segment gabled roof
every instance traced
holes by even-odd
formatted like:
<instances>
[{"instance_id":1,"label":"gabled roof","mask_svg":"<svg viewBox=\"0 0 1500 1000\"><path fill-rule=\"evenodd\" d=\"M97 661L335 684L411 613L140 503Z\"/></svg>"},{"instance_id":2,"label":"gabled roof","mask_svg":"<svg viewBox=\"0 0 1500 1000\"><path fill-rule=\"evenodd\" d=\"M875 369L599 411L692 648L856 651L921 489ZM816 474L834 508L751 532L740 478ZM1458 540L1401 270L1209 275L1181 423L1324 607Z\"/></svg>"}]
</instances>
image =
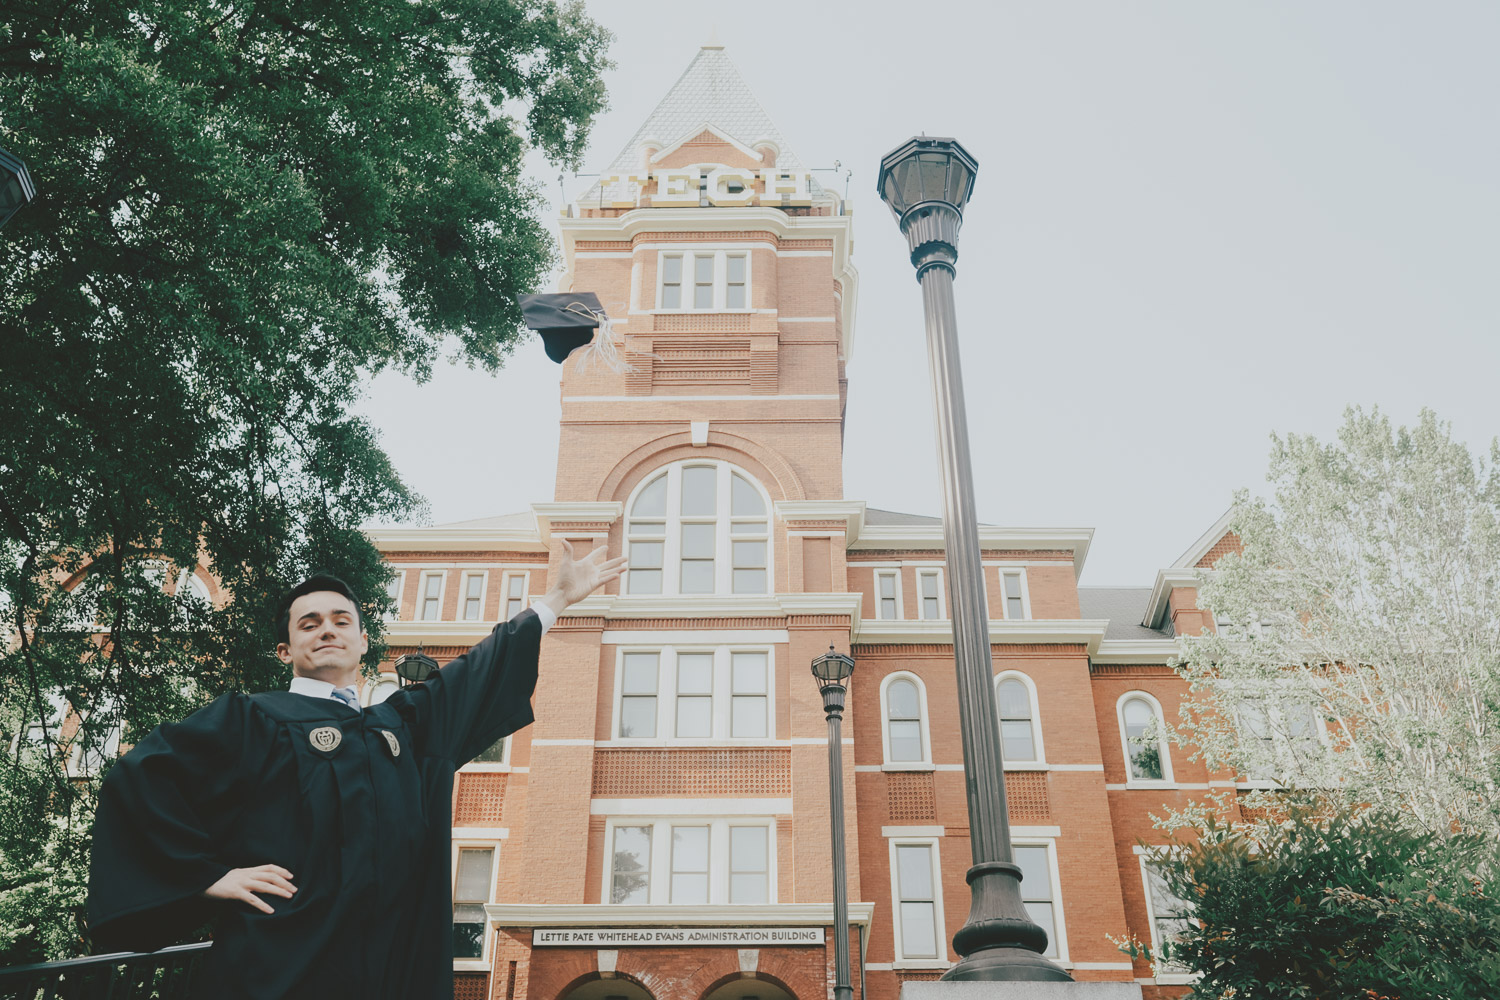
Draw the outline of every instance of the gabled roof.
<instances>
[{"instance_id":1,"label":"gabled roof","mask_svg":"<svg viewBox=\"0 0 1500 1000\"><path fill-rule=\"evenodd\" d=\"M1164 640L1172 638L1169 632L1141 625L1152 593L1151 588L1143 587L1129 588L1081 586L1077 589L1081 619L1106 619L1110 622L1104 636L1106 640Z\"/></svg>"},{"instance_id":2,"label":"gabled roof","mask_svg":"<svg viewBox=\"0 0 1500 1000\"><path fill-rule=\"evenodd\" d=\"M648 138L669 147L696 135L707 126L746 147L769 138L781 152L776 166L799 168L804 166L791 151L780 131L753 94L721 46L707 45L702 47L682 75L603 173L628 172L639 166L639 145Z\"/></svg>"}]
</instances>

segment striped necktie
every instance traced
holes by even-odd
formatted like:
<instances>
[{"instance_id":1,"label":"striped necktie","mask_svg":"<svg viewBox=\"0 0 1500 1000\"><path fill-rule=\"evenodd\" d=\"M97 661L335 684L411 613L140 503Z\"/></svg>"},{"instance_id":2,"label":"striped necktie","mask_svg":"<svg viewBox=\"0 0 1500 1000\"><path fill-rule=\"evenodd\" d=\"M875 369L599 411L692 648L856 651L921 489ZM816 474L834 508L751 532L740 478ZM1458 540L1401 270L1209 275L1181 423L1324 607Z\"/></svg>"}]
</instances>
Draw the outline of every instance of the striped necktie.
<instances>
[{"instance_id":1,"label":"striped necktie","mask_svg":"<svg viewBox=\"0 0 1500 1000\"><path fill-rule=\"evenodd\" d=\"M331 697L341 701L349 707L358 712L359 708L356 690L352 685L348 687L338 688L331 693Z\"/></svg>"}]
</instances>

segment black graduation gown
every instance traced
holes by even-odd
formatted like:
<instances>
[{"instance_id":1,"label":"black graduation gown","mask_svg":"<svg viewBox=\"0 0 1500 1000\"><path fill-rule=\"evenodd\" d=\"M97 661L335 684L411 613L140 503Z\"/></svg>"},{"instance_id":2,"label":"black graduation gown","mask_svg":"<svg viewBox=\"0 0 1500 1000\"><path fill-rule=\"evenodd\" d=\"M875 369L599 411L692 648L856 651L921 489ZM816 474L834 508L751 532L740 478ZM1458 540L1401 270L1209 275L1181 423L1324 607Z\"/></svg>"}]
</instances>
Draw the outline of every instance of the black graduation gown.
<instances>
[{"instance_id":1,"label":"black graduation gown","mask_svg":"<svg viewBox=\"0 0 1500 1000\"><path fill-rule=\"evenodd\" d=\"M534 719L529 702L536 682L541 626L534 612L525 611L430 677L359 714L339 702L280 691L254 695L226 694L180 723L161 726L114 765L103 784L95 827L87 914L96 952L155 950L212 919L215 928L200 993L218 998L440 998L452 998L451 799L455 769ZM299 890L292 899L261 895L276 911L269 916L240 901L208 901L199 894L230 870L270 863L289 869Z\"/></svg>"}]
</instances>

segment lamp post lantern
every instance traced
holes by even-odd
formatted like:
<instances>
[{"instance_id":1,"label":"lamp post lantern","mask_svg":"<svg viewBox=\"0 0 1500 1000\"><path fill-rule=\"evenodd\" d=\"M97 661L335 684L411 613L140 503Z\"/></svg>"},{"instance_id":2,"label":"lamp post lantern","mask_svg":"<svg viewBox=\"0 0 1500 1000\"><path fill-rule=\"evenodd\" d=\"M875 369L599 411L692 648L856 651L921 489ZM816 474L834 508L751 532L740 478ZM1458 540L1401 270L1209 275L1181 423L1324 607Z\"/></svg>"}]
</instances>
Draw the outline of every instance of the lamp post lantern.
<instances>
[{"instance_id":1,"label":"lamp post lantern","mask_svg":"<svg viewBox=\"0 0 1500 1000\"><path fill-rule=\"evenodd\" d=\"M828 723L830 797L835 937L835 971L834 1000L852 1000L849 947L842 768L841 726L848 681L856 664L851 657L836 652L830 644L829 651L812 662L812 673L818 682Z\"/></svg>"},{"instance_id":2,"label":"lamp post lantern","mask_svg":"<svg viewBox=\"0 0 1500 1000\"><path fill-rule=\"evenodd\" d=\"M911 139L882 159L876 190L893 212L907 241L922 291L943 489L943 523L973 863L966 876L971 889L971 909L966 922L952 938L961 960L941 978L965 981L1072 981L1065 971L1042 955L1047 946L1047 933L1027 917L1020 890L1021 873L1013 858L1005 800L1004 775L992 677L992 665L957 338L953 286L962 213L973 187L978 163L956 140L923 136Z\"/></svg>"},{"instance_id":3,"label":"lamp post lantern","mask_svg":"<svg viewBox=\"0 0 1500 1000\"><path fill-rule=\"evenodd\" d=\"M407 683L420 683L424 681L439 668L438 663L432 658L424 653L419 642L418 651L400 656L394 663L394 667L400 681Z\"/></svg>"}]
</instances>

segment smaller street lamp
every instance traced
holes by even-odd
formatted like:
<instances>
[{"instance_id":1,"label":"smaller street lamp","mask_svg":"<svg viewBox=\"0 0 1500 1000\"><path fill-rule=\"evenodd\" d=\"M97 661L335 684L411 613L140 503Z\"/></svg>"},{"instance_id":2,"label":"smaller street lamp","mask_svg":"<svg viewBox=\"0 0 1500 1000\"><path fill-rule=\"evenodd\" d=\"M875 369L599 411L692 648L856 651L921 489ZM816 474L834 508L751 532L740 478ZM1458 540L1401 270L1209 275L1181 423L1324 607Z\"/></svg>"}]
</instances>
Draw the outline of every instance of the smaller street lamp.
<instances>
[{"instance_id":1,"label":"smaller street lamp","mask_svg":"<svg viewBox=\"0 0 1500 1000\"><path fill-rule=\"evenodd\" d=\"M414 653L405 654L395 661L394 667L399 677L408 683L421 683L440 667L433 658L422 653L422 646L419 642L418 650Z\"/></svg>"},{"instance_id":2,"label":"smaller street lamp","mask_svg":"<svg viewBox=\"0 0 1500 1000\"><path fill-rule=\"evenodd\" d=\"M852 1000L849 951L841 740L841 724L848 682L856 665L852 657L837 653L830 644L829 651L812 662L811 670L819 685L828 725L831 823L836 969L834 1000Z\"/></svg>"},{"instance_id":3,"label":"smaller street lamp","mask_svg":"<svg viewBox=\"0 0 1500 1000\"><path fill-rule=\"evenodd\" d=\"M0 227L2 227L21 206L34 198L36 192L25 163L7 152L0 150Z\"/></svg>"}]
</instances>

